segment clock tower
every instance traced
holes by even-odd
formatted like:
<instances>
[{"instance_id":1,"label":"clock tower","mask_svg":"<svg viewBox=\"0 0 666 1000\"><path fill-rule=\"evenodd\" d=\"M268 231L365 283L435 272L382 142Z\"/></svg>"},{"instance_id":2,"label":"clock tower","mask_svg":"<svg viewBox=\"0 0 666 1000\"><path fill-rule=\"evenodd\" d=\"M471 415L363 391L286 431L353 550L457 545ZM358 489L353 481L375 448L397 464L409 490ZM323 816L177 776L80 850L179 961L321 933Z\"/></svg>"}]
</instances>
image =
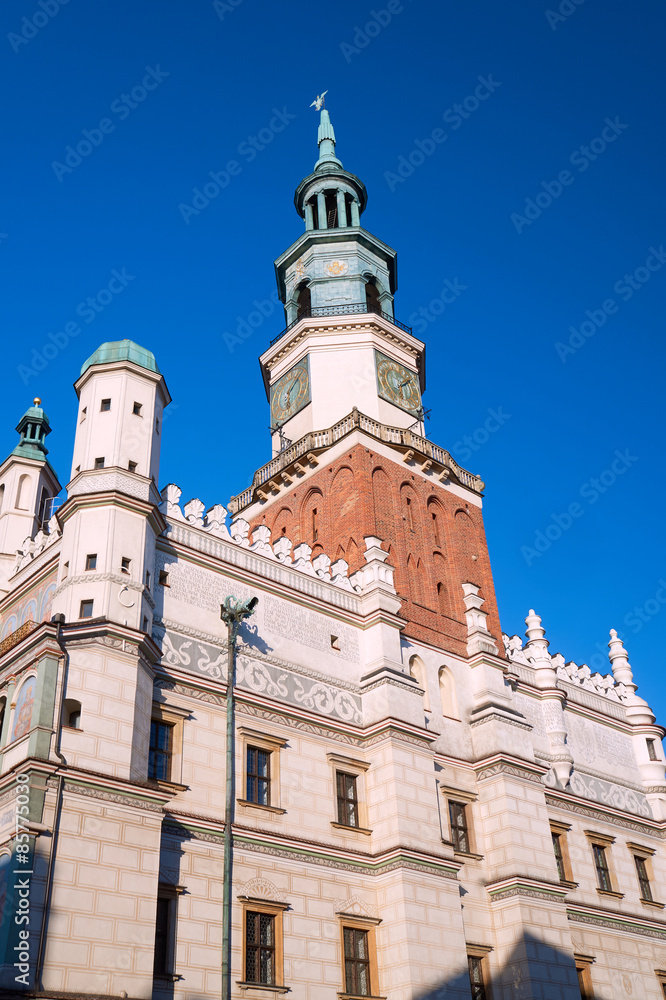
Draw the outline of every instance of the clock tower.
<instances>
[{"instance_id":1,"label":"clock tower","mask_svg":"<svg viewBox=\"0 0 666 1000\"><path fill-rule=\"evenodd\" d=\"M274 455L281 451L285 439L296 440L312 430L332 427L355 407L371 419L402 428L413 427L423 433L421 394L424 388L424 344L394 317L393 303L397 285L397 252L362 227L361 218L367 203L367 191L359 178L345 169L336 155L336 141L328 110L322 108L318 134L319 156L312 172L296 187L295 206L305 225L305 232L274 262L279 294L284 305L287 325L259 358L270 403Z\"/></svg>"}]
</instances>

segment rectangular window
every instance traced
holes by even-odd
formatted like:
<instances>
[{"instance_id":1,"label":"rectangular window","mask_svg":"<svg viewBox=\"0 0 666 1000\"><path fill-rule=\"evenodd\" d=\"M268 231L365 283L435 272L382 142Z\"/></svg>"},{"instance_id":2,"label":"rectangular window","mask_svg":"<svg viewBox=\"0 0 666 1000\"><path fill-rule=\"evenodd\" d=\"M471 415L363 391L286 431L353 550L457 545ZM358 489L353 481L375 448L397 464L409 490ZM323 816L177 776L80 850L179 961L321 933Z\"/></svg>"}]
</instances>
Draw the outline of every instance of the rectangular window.
<instances>
[{"instance_id":1,"label":"rectangular window","mask_svg":"<svg viewBox=\"0 0 666 1000\"><path fill-rule=\"evenodd\" d=\"M97 554L88 554L86 558L86 563L85 568L88 572L88 570L95 570L97 567Z\"/></svg>"},{"instance_id":2,"label":"rectangular window","mask_svg":"<svg viewBox=\"0 0 666 1000\"><path fill-rule=\"evenodd\" d=\"M157 897L156 928L154 958L154 975L169 975L168 960L171 900L163 897Z\"/></svg>"},{"instance_id":3,"label":"rectangular window","mask_svg":"<svg viewBox=\"0 0 666 1000\"><path fill-rule=\"evenodd\" d=\"M466 813L466 807L464 803L449 801L449 811L451 834L451 838L455 850L462 853L471 853L470 848L470 841Z\"/></svg>"},{"instance_id":4,"label":"rectangular window","mask_svg":"<svg viewBox=\"0 0 666 1000\"><path fill-rule=\"evenodd\" d=\"M483 971L483 960L480 956L468 955L468 965L472 1000L487 1000L487 993Z\"/></svg>"},{"instance_id":5,"label":"rectangular window","mask_svg":"<svg viewBox=\"0 0 666 1000\"><path fill-rule=\"evenodd\" d=\"M246 801L261 805L270 805L270 751L252 746L247 746Z\"/></svg>"},{"instance_id":6,"label":"rectangular window","mask_svg":"<svg viewBox=\"0 0 666 1000\"><path fill-rule=\"evenodd\" d=\"M655 739L646 739L646 743L647 747L649 760L654 761L659 760L658 755L655 746Z\"/></svg>"},{"instance_id":7,"label":"rectangular window","mask_svg":"<svg viewBox=\"0 0 666 1000\"><path fill-rule=\"evenodd\" d=\"M131 559L128 557L121 557L121 572L125 574L130 574Z\"/></svg>"},{"instance_id":8,"label":"rectangular window","mask_svg":"<svg viewBox=\"0 0 666 1000\"><path fill-rule=\"evenodd\" d=\"M249 983L257 983L265 985L273 985L277 984L276 975L276 949L275 916L271 914L246 910L245 971L245 981Z\"/></svg>"},{"instance_id":9,"label":"rectangular window","mask_svg":"<svg viewBox=\"0 0 666 1000\"><path fill-rule=\"evenodd\" d=\"M63 568L62 577L63 580L67 578L69 574L69 561L68 561L63 564Z\"/></svg>"},{"instance_id":10,"label":"rectangular window","mask_svg":"<svg viewBox=\"0 0 666 1000\"><path fill-rule=\"evenodd\" d=\"M593 997L591 975L589 965L581 965L577 964L576 969L578 980L578 984L580 992L581 1000L592 1000Z\"/></svg>"},{"instance_id":11,"label":"rectangular window","mask_svg":"<svg viewBox=\"0 0 666 1000\"><path fill-rule=\"evenodd\" d=\"M111 398L107 399L102 399L100 408L102 412L109 411L111 408Z\"/></svg>"},{"instance_id":12,"label":"rectangular window","mask_svg":"<svg viewBox=\"0 0 666 1000\"><path fill-rule=\"evenodd\" d=\"M173 749L173 725L153 718L151 725L149 752L148 779L170 781Z\"/></svg>"},{"instance_id":13,"label":"rectangular window","mask_svg":"<svg viewBox=\"0 0 666 1000\"><path fill-rule=\"evenodd\" d=\"M356 927L343 927L344 955L345 981L345 992L357 996L371 996L370 982L369 931Z\"/></svg>"},{"instance_id":14,"label":"rectangular window","mask_svg":"<svg viewBox=\"0 0 666 1000\"><path fill-rule=\"evenodd\" d=\"M133 404L133 411L132 411L134 415L141 415L142 404L139 404L141 403L135 401Z\"/></svg>"},{"instance_id":15,"label":"rectangular window","mask_svg":"<svg viewBox=\"0 0 666 1000\"><path fill-rule=\"evenodd\" d=\"M592 848L595 866L597 875L598 885L601 890L609 892L613 891L607 857L606 848L598 844L593 843Z\"/></svg>"},{"instance_id":16,"label":"rectangular window","mask_svg":"<svg viewBox=\"0 0 666 1000\"><path fill-rule=\"evenodd\" d=\"M338 823L344 826L359 827L357 784L357 776L337 771L336 775L338 816Z\"/></svg>"},{"instance_id":17,"label":"rectangular window","mask_svg":"<svg viewBox=\"0 0 666 1000\"><path fill-rule=\"evenodd\" d=\"M150 590L150 584L151 578L150 573L147 569L145 575L145 585L146 589Z\"/></svg>"},{"instance_id":18,"label":"rectangular window","mask_svg":"<svg viewBox=\"0 0 666 1000\"><path fill-rule=\"evenodd\" d=\"M653 899L647 866L645 858L634 854L634 858L640 891L641 900L652 901Z\"/></svg>"},{"instance_id":19,"label":"rectangular window","mask_svg":"<svg viewBox=\"0 0 666 1000\"><path fill-rule=\"evenodd\" d=\"M128 464L128 471L133 474L136 473L138 463L133 461L129 461Z\"/></svg>"},{"instance_id":20,"label":"rectangular window","mask_svg":"<svg viewBox=\"0 0 666 1000\"><path fill-rule=\"evenodd\" d=\"M94 468L96 469L100 469L104 468L105 464L105 460L104 457L99 457L94 459Z\"/></svg>"},{"instance_id":21,"label":"rectangular window","mask_svg":"<svg viewBox=\"0 0 666 1000\"><path fill-rule=\"evenodd\" d=\"M159 585L169 587L169 575L167 571L163 570L159 572L159 577L158 579Z\"/></svg>"},{"instance_id":22,"label":"rectangular window","mask_svg":"<svg viewBox=\"0 0 666 1000\"><path fill-rule=\"evenodd\" d=\"M563 882L568 881L566 874L563 854L562 849L561 834L551 831L553 847L559 879Z\"/></svg>"},{"instance_id":23,"label":"rectangular window","mask_svg":"<svg viewBox=\"0 0 666 1000\"><path fill-rule=\"evenodd\" d=\"M79 618L91 618L93 615L93 600L82 600L80 604L80 609Z\"/></svg>"}]
</instances>

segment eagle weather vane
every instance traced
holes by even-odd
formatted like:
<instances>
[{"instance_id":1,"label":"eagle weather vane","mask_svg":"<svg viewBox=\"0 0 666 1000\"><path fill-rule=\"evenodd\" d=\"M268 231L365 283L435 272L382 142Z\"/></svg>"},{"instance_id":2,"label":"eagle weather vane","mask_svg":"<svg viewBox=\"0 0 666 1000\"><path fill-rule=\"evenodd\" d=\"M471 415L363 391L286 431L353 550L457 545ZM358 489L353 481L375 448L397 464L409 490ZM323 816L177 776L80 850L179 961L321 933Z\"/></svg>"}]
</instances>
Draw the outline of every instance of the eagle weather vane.
<instances>
[{"instance_id":1,"label":"eagle weather vane","mask_svg":"<svg viewBox=\"0 0 666 1000\"><path fill-rule=\"evenodd\" d=\"M315 100L311 103L310 107L315 107L318 112L325 106L325 96L328 92L328 89L321 94L316 96Z\"/></svg>"}]
</instances>

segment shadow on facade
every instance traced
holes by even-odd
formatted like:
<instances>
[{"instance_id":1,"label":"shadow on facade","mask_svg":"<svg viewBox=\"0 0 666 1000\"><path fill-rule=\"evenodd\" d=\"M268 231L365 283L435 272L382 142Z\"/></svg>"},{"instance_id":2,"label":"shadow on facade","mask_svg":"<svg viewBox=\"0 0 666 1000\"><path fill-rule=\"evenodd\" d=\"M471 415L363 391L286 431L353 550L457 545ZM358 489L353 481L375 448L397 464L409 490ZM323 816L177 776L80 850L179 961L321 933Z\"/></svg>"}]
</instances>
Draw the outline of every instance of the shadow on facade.
<instances>
[{"instance_id":1,"label":"shadow on facade","mask_svg":"<svg viewBox=\"0 0 666 1000\"><path fill-rule=\"evenodd\" d=\"M576 968L573 956L542 942L527 932L515 947L507 963L493 975L488 977L489 985L485 992L473 993L467 968L440 985L417 995L419 1000L474 1000L484 997L488 1000L559 1000L582 1000ZM588 993L586 1000L595 1000L596 993Z\"/></svg>"}]
</instances>

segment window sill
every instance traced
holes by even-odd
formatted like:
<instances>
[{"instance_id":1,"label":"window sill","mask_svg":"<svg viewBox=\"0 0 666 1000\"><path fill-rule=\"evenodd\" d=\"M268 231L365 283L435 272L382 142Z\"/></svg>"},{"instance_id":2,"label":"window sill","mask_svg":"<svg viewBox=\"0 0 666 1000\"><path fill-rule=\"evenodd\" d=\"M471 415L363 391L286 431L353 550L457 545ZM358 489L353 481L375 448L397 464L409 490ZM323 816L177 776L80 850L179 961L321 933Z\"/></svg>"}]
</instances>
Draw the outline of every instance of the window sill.
<instances>
[{"instance_id":1,"label":"window sill","mask_svg":"<svg viewBox=\"0 0 666 1000\"><path fill-rule=\"evenodd\" d=\"M148 784L153 787L163 791L176 793L188 790L189 786L174 782L158 779L148 779Z\"/></svg>"},{"instance_id":2,"label":"window sill","mask_svg":"<svg viewBox=\"0 0 666 1000\"><path fill-rule=\"evenodd\" d=\"M339 1000L387 1000L386 996L352 994L339 992L337 994Z\"/></svg>"},{"instance_id":3,"label":"window sill","mask_svg":"<svg viewBox=\"0 0 666 1000\"><path fill-rule=\"evenodd\" d=\"M611 898L620 899L624 898L624 894L614 891L608 890L604 890L597 887L597 893L602 896Z\"/></svg>"},{"instance_id":4,"label":"window sill","mask_svg":"<svg viewBox=\"0 0 666 1000\"><path fill-rule=\"evenodd\" d=\"M178 974L166 973L155 973L153 977L154 981L160 983L173 983L182 980L183 976Z\"/></svg>"},{"instance_id":5,"label":"window sill","mask_svg":"<svg viewBox=\"0 0 666 1000\"><path fill-rule=\"evenodd\" d=\"M558 883L569 890L573 890L579 887L579 883L575 882L571 880L561 879Z\"/></svg>"},{"instance_id":6,"label":"window sill","mask_svg":"<svg viewBox=\"0 0 666 1000\"><path fill-rule=\"evenodd\" d=\"M454 850L454 857L457 859L478 861L483 860L483 855L475 853L469 852L463 852Z\"/></svg>"},{"instance_id":7,"label":"window sill","mask_svg":"<svg viewBox=\"0 0 666 1000\"><path fill-rule=\"evenodd\" d=\"M666 904L658 902L653 900L648 900L641 897L640 901L643 905L657 909L664 909Z\"/></svg>"},{"instance_id":8,"label":"window sill","mask_svg":"<svg viewBox=\"0 0 666 1000\"><path fill-rule=\"evenodd\" d=\"M265 992L271 992L281 994L285 994L291 991L291 987L285 986L264 984L248 982L237 981L236 984L241 991L254 990Z\"/></svg>"},{"instance_id":9,"label":"window sill","mask_svg":"<svg viewBox=\"0 0 666 1000\"><path fill-rule=\"evenodd\" d=\"M356 826L351 826L335 822L331 822L331 828L338 830L359 833L363 835L368 836L372 834L372 830ZM337 994L340 996L347 996L347 994Z\"/></svg>"},{"instance_id":10,"label":"window sill","mask_svg":"<svg viewBox=\"0 0 666 1000\"><path fill-rule=\"evenodd\" d=\"M274 806L263 804L241 799L237 799L237 804L246 807L257 809L275 814L281 815L286 813L286 809Z\"/></svg>"}]
</instances>

